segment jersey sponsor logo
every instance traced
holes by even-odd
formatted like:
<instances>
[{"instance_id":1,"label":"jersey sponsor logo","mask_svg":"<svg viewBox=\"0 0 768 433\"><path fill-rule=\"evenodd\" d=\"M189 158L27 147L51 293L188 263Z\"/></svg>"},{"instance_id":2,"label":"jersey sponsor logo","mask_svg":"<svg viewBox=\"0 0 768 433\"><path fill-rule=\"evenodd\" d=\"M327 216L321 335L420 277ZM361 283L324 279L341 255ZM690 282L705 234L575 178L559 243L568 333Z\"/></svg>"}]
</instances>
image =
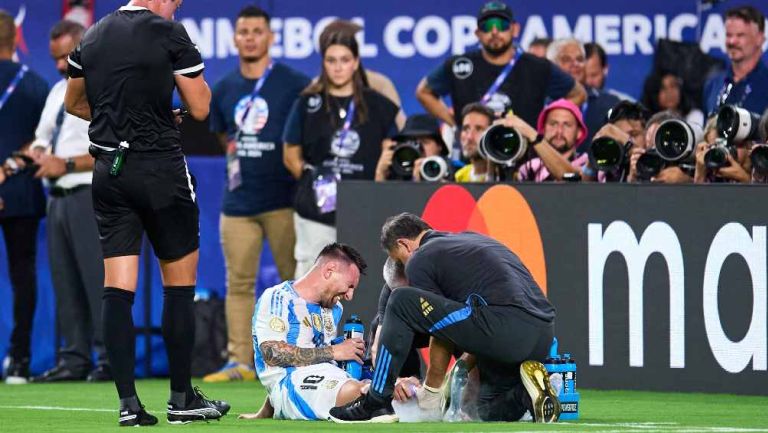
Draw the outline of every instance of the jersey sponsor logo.
<instances>
[{"instance_id":1,"label":"jersey sponsor logo","mask_svg":"<svg viewBox=\"0 0 768 433\"><path fill-rule=\"evenodd\" d=\"M286 328L286 324L285 323L281 318L278 317L274 317L270 320L269 324L270 328L271 329L276 332L280 333L285 332Z\"/></svg>"},{"instance_id":2,"label":"jersey sponsor logo","mask_svg":"<svg viewBox=\"0 0 768 433\"><path fill-rule=\"evenodd\" d=\"M318 111L322 106L322 100L321 96L317 95L311 95L307 100L307 112L310 113L314 113Z\"/></svg>"},{"instance_id":3,"label":"jersey sponsor logo","mask_svg":"<svg viewBox=\"0 0 768 433\"><path fill-rule=\"evenodd\" d=\"M315 375L310 375L306 377L305 377L303 381L303 383L308 384L318 384L324 380L325 376Z\"/></svg>"},{"instance_id":4,"label":"jersey sponsor logo","mask_svg":"<svg viewBox=\"0 0 768 433\"><path fill-rule=\"evenodd\" d=\"M354 129L349 129L346 133L342 142L341 138L342 130L338 130L334 134L331 145L331 153L336 156L342 158L347 158L351 157L359 150L361 142L359 134Z\"/></svg>"},{"instance_id":5,"label":"jersey sponsor logo","mask_svg":"<svg viewBox=\"0 0 768 433\"><path fill-rule=\"evenodd\" d=\"M262 130L268 121L269 113L268 103L262 97L256 97L251 106L245 119L243 117L247 108L251 103L251 96L249 95L240 99L235 108L234 113L235 122L239 130L245 134L256 135Z\"/></svg>"},{"instance_id":6,"label":"jersey sponsor logo","mask_svg":"<svg viewBox=\"0 0 768 433\"><path fill-rule=\"evenodd\" d=\"M511 106L511 100L509 96L505 94L496 92L492 94L490 100L486 104L487 107L494 111L495 115L499 117L503 116L508 110Z\"/></svg>"},{"instance_id":7,"label":"jersey sponsor logo","mask_svg":"<svg viewBox=\"0 0 768 433\"><path fill-rule=\"evenodd\" d=\"M525 197L516 189L509 185L497 185L490 188L477 200L468 190L459 185L447 185L439 189L431 196L422 213L422 218L436 230L452 232L472 231L486 235L500 242L515 252L528 269L543 293L547 293L546 265L542 240L536 219Z\"/></svg>"},{"instance_id":8,"label":"jersey sponsor logo","mask_svg":"<svg viewBox=\"0 0 768 433\"><path fill-rule=\"evenodd\" d=\"M462 80L467 78L473 74L474 68L473 62L469 58L465 57L458 57L453 63L452 67L452 71L455 77Z\"/></svg>"}]
</instances>

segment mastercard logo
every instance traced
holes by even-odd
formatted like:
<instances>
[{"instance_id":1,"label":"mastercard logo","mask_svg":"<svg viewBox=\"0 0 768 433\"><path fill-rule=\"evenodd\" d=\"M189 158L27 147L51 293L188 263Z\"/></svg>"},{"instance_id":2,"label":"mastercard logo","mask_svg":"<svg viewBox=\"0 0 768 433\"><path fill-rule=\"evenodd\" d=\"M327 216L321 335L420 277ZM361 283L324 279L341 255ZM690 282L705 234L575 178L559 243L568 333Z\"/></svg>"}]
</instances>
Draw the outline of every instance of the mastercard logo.
<instances>
[{"instance_id":1,"label":"mastercard logo","mask_svg":"<svg viewBox=\"0 0 768 433\"><path fill-rule=\"evenodd\" d=\"M484 234L502 243L516 254L530 271L534 279L546 295L547 289L546 266L543 245L536 219L527 201L517 189L508 185L497 185L490 188L477 200L461 185L446 185L437 190L428 200L421 217L436 230L452 232L472 231Z\"/></svg>"}]
</instances>

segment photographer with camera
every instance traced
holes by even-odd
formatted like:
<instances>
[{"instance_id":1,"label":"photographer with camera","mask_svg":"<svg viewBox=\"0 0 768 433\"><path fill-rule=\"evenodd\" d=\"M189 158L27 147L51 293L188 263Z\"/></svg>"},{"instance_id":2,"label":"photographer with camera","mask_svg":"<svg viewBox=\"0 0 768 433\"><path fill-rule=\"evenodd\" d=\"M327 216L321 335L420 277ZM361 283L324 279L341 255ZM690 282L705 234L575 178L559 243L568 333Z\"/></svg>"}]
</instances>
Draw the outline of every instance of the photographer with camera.
<instances>
[{"instance_id":1,"label":"photographer with camera","mask_svg":"<svg viewBox=\"0 0 768 433\"><path fill-rule=\"evenodd\" d=\"M382 181L391 180L438 181L448 178L451 173L451 164L447 159L448 149L441 135L438 120L427 114L416 114L408 117L404 127L394 138L394 144L386 141L376 167L375 181Z\"/></svg>"},{"instance_id":2,"label":"photographer with camera","mask_svg":"<svg viewBox=\"0 0 768 433\"><path fill-rule=\"evenodd\" d=\"M472 103L465 106L461 114L461 131L459 137L463 156L469 163L455 172L454 180L459 183L478 182L485 182L489 181L489 162L480 154L479 147L479 141L484 132L489 128L495 119L494 111L480 103Z\"/></svg>"},{"instance_id":3,"label":"photographer with camera","mask_svg":"<svg viewBox=\"0 0 768 433\"><path fill-rule=\"evenodd\" d=\"M706 140L697 146L694 180L697 183L720 183L724 182L741 183L747 183L751 182L752 161L750 160L751 150L753 143L759 141L759 128L760 120L759 116L744 109L733 105L725 105L720 107L715 118L708 125Z\"/></svg>"},{"instance_id":4,"label":"photographer with camera","mask_svg":"<svg viewBox=\"0 0 768 433\"><path fill-rule=\"evenodd\" d=\"M582 177L587 180L598 180L602 182L624 182L628 180L630 155L633 148L646 148L645 127L649 117L649 112L642 104L628 101L621 101L607 112L607 122L595 135L587 150L589 164L582 166Z\"/></svg>"},{"instance_id":5,"label":"photographer with camera","mask_svg":"<svg viewBox=\"0 0 768 433\"><path fill-rule=\"evenodd\" d=\"M540 144L535 144L531 147L538 156L527 161L521 166L518 175L518 180L541 182L557 180L563 180L565 173L572 173L578 176L582 165L586 164L586 158L575 158L576 148L585 140L588 134L588 130L584 122L581 111L576 105L564 98L550 103L539 115L535 140L540 140ZM527 124L519 129L524 131Z\"/></svg>"},{"instance_id":6,"label":"photographer with camera","mask_svg":"<svg viewBox=\"0 0 768 433\"><path fill-rule=\"evenodd\" d=\"M655 113L647 122L645 132L645 147L636 146L630 152L629 171L626 182L648 181L662 183L688 183L692 182L695 149L703 134L699 125L686 122L678 113L668 110Z\"/></svg>"}]
</instances>

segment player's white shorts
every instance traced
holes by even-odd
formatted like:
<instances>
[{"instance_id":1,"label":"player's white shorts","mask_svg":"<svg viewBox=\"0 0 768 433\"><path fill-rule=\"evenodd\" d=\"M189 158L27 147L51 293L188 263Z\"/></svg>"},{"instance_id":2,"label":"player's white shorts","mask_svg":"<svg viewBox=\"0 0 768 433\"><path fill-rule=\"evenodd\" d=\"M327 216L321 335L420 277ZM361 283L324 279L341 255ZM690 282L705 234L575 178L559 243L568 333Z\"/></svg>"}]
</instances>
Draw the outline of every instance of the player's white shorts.
<instances>
[{"instance_id":1,"label":"player's white shorts","mask_svg":"<svg viewBox=\"0 0 768 433\"><path fill-rule=\"evenodd\" d=\"M270 392L270 401L274 408L274 419L311 420L328 420L329 410L336 405L336 396L345 382L352 380L345 371L331 363L324 363L297 368L283 378Z\"/></svg>"}]
</instances>

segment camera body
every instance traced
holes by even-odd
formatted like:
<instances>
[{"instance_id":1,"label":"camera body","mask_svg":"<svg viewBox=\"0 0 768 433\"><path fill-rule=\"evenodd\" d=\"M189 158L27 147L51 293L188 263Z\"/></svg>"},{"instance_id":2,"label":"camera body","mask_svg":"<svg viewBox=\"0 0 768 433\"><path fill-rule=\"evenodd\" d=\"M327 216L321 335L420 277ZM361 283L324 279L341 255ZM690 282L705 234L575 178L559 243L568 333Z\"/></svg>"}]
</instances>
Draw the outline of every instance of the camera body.
<instances>
[{"instance_id":1,"label":"camera body","mask_svg":"<svg viewBox=\"0 0 768 433\"><path fill-rule=\"evenodd\" d=\"M660 156L656 148L651 148L639 157L636 163L636 175L638 179L648 181L659 174L662 170L668 166L666 161Z\"/></svg>"},{"instance_id":2,"label":"camera body","mask_svg":"<svg viewBox=\"0 0 768 433\"><path fill-rule=\"evenodd\" d=\"M705 153L704 158L705 166L709 169L717 169L725 167L729 165L728 158L729 154L732 158L736 158L737 154L735 145L731 142L724 138L718 137L715 141L714 145Z\"/></svg>"},{"instance_id":3,"label":"camera body","mask_svg":"<svg viewBox=\"0 0 768 433\"><path fill-rule=\"evenodd\" d=\"M603 136L593 140L589 148L588 154L591 165L598 171L613 172L628 165L629 157L629 152L632 145L631 141L623 144L612 138L607 136Z\"/></svg>"},{"instance_id":4,"label":"camera body","mask_svg":"<svg viewBox=\"0 0 768 433\"><path fill-rule=\"evenodd\" d=\"M478 149L482 158L503 166L512 166L519 161L526 155L528 148L528 140L518 131L514 128L509 127L499 124L488 127L479 140Z\"/></svg>"},{"instance_id":5,"label":"camera body","mask_svg":"<svg viewBox=\"0 0 768 433\"><path fill-rule=\"evenodd\" d=\"M416 160L423 157L423 147L418 141L412 140L400 142L394 145L391 168L392 174L398 179L406 180L412 178Z\"/></svg>"},{"instance_id":6,"label":"camera body","mask_svg":"<svg viewBox=\"0 0 768 433\"><path fill-rule=\"evenodd\" d=\"M758 136L759 115L752 113L745 109L734 105L723 105L718 111L716 121L716 129L718 136L713 147L708 150L704 157L706 167L710 169L718 169L729 165L728 160L728 155L734 158L736 157L736 143L751 140L756 140Z\"/></svg>"},{"instance_id":7,"label":"camera body","mask_svg":"<svg viewBox=\"0 0 768 433\"><path fill-rule=\"evenodd\" d=\"M703 132L699 125L691 124L679 119L667 119L660 124L653 138L654 147L647 150L644 154L640 156L636 164L637 177L642 180L649 180L657 175L665 168L673 166L679 166L690 173L694 168L693 164L696 146L702 140Z\"/></svg>"}]
</instances>

